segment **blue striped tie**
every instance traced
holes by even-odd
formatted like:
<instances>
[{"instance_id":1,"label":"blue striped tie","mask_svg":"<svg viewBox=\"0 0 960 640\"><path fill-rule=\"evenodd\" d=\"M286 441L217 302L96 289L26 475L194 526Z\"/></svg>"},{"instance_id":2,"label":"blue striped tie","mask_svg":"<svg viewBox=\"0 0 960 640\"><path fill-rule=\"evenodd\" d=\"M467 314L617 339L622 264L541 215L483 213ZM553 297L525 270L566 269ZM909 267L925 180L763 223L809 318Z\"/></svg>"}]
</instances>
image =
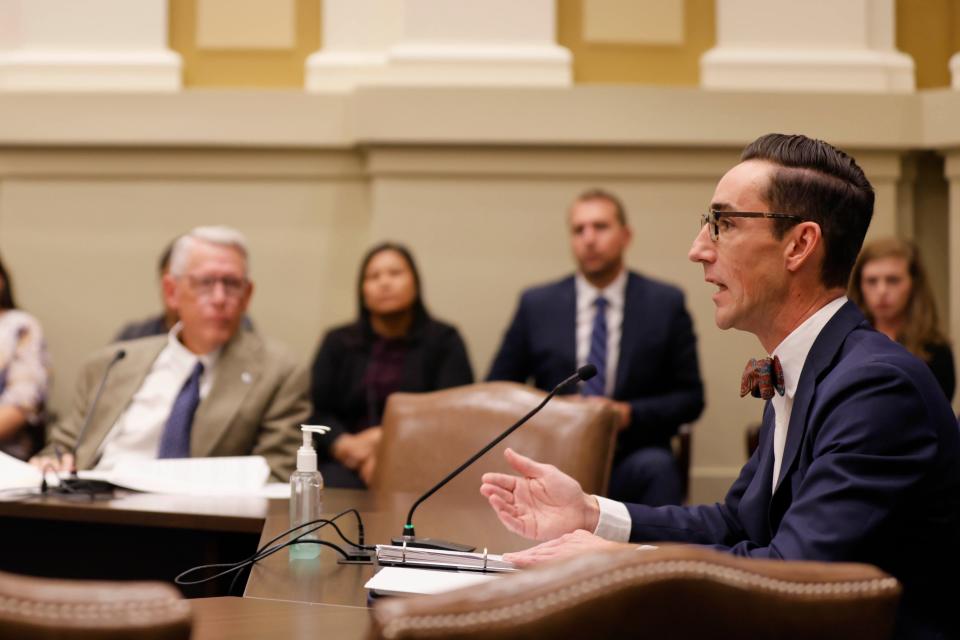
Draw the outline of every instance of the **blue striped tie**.
<instances>
[{"instance_id":1,"label":"blue striped tie","mask_svg":"<svg viewBox=\"0 0 960 640\"><path fill-rule=\"evenodd\" d=\"M200 400L200 379L204 368L202 362L198 361L190 376L184 384L174 402L163 431L158 451L157 458L185 458L190 457L190 436L194 415Z\"/></svg>"},{"instance_id":2,"label":"blue striped tie","mask_svg":"<svg viewBox=\"0 0 960 640\"><path fill-rule=\"evenodd\" d=\"M605 396L606 380L607 346L607 335L606 310L608 302L604 297L600 296L595 301L596 311L591 336L590 348L587 360L588 364L593 364L597 369L597 374L582 385L581 393L586 396Z\"/></svg>"}]
</instances>

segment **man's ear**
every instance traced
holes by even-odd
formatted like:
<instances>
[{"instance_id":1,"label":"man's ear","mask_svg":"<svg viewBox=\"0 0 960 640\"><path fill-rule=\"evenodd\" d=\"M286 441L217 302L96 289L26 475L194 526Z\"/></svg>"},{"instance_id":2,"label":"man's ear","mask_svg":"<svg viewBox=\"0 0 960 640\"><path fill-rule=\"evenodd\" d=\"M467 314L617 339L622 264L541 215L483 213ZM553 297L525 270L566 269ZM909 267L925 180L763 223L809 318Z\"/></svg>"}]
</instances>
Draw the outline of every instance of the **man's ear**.
<instances>
[{"instance_id":1,"label":"man's ear","mask_svg":"<svg viewBox=\"0 0 960 640\"><path fill-rule=\"evenodd\" d=\"M168 273L167 273L162 276L161 285L162 293L165 304L168 308L179 311L178 310L176 291L178 284L175 278Z\"/></svg>"},{"instance_id":2,"label":"man's ear","mask_svg":"<svg viewBox=\"0 0 960 640\"><path fill-rule=\"evenodd\" d=\"M800 223L788 232L786 244L784 250L785 265L788 271L795 273L805 266L811 264L816 260L815 256L823 253L823 241L821 228L816 222L806 221Z\"/></svg>"}]
</instances>

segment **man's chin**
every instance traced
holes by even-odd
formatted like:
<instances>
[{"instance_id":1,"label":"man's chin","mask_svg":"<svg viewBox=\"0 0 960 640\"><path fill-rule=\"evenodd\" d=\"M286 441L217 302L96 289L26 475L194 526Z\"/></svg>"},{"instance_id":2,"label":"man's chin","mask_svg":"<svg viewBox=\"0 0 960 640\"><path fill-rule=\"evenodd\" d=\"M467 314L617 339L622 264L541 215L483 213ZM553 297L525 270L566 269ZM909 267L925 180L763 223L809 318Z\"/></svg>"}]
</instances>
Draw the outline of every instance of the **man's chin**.
<instances>
[{"instance_id":1,"label":"man's chin","mask_svg":"<svg viewBox=\"0 0 960 640\"><path fill-rule=\"evenodd\" d=\"M733 328L733 319L719 308L715 312L715 323L718 328L722 330L727 330Z\"/></svg>"}]
</instances>

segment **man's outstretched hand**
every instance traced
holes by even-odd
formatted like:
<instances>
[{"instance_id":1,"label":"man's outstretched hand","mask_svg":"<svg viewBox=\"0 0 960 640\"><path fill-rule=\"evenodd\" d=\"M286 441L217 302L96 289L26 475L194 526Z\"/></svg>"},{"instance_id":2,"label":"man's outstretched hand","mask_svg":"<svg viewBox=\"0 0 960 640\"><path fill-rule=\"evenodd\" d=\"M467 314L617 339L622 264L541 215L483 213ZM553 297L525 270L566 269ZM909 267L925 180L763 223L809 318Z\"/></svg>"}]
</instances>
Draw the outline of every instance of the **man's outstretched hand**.
<instances>
[{"instance_id":1,"label":"man's outstretched hand","mask_svg":"<svg viewBox=\"0 0 960 640\"><path fill-rule=\"evenodd\" d=\"M504 554L503 559L512 563L516 566L522 568L546 562L564 559L594 552L629 548L628 544L608 541L584 530L577 530L523 551Z\"/></svg>"},{"instance_id":2,"label":"man's outstretched hand","mask_svg":"<svg viewBox=\"0 0 960 640\"><path fill-rule=\"evenodd\" d=\"M599 507L595 498L584 493L578 482L551 465L543 464L521 455L508 448L505 452L505 457L510 465L521 477L498 473L487 473L482 476L481 494L487 498L498 517L508 530L525 537L537 540L550 540L579 529L595 530L599 516Z\"/></svg>"}]
</instances>

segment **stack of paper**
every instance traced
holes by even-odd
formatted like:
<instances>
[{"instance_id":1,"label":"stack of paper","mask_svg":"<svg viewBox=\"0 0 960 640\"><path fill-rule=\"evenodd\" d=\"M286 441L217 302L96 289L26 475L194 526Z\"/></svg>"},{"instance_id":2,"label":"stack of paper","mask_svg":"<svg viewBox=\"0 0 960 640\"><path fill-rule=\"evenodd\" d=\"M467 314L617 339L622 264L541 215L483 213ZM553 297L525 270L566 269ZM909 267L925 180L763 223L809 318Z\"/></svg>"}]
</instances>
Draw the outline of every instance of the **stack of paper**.
<instances>
[{"instance_id":1,"label":"stack of paper","mask_svg":"<svg viewBox=\"0 0 960 640\"><path fill-rule=\"evenodd\" d=\"M263 456L238 456L231 457L137 460L122 461L111 471L81 471L78 475L83 479L107 481L115 486L145 492L177 495L289 497L288 485L266 484L271 471ZM39 489L42 478L41 471L26 463L0 452L0 490L25 489ZM52 487L58 484L57 474L49 472L46 477Z\"/></svg>"},{"instance_id":2,"label":"stack of paper","mask_svg":"<svg viewBox=\"0 0 960 640\"><path fill-rule=\"evenodd\" d=\"M512 564L503 560L502 556L483 553L475 553L389 545L376 545L377 560L382 565L397 565L427 567L485 572L508 572L517 570Z\"/></svg>"},{"instance_id":3,"label":"stack of paper","mask_svg":"<svg viewBox=\"0 0 960 640\"><path fill-rule=\"evenodd\" d=\"M497 579L498 575L486 573L470 572L443 571L402 567L384 567L366 583L365 587L376 595L419 595L434 594L475 585Z\"/></svg>"}]
</instances>

